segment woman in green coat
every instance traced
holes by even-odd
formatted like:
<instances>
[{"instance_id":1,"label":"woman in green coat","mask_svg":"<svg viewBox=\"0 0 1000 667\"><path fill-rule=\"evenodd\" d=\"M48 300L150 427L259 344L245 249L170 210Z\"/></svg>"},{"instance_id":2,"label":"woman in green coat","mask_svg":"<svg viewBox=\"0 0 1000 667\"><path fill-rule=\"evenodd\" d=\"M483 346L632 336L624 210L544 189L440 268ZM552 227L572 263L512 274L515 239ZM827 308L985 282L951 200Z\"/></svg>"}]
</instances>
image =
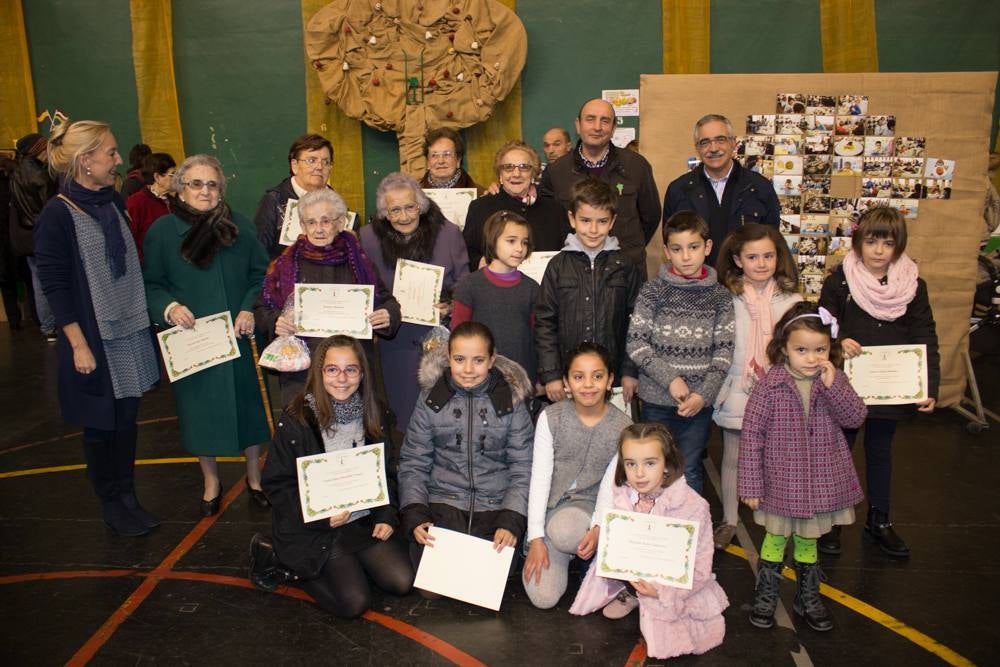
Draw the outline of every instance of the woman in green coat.
<instances>
[{"instance_id":1,"label":"woman in green coat","mask_svg":"<svg viewBox=\"0 0 1000 667\"><path fill-rule=\"evenodd\" d=\"M253 306L259 295L268 260L250 221L230 210L224 199L226 179L218 159L207 155L188 157L175 172L171 187L179 196L171 215L160 218L148 231L144 244L144 281L151 320L162 326L193 327L195 319L228 310L232 316L240 350L240 358L192 374L173 383L183 446L198 457L204 478L204 492L201 504L202 516L211 516L219 511L221 487L215 456L236 456L243 452L246 458L247 484L254 502L265 508L269 503L260 488L260 443L270 439L263 404L247 339L254 334Z\"/></svg>"}]
</instances>

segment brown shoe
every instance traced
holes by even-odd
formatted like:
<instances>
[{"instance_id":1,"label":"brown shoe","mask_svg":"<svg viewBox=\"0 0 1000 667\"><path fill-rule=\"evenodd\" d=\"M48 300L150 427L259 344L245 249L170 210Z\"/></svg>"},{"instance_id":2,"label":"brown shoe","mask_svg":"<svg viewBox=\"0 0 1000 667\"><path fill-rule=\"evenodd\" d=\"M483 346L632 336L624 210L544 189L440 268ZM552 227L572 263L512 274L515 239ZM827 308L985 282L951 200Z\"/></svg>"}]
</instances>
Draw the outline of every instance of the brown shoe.
<instances>
[{"instance_id":1,"label":"brown shoe","mask_svg":"<svg viewBox=\"0 0 1000 667\"><path fill-rule=\"evenodd\" d=\"M716 549L723 549L731 543L736 531L736 526L723 523L716 527L713 535L714 545Z\"/></svg>"}]
</instances>

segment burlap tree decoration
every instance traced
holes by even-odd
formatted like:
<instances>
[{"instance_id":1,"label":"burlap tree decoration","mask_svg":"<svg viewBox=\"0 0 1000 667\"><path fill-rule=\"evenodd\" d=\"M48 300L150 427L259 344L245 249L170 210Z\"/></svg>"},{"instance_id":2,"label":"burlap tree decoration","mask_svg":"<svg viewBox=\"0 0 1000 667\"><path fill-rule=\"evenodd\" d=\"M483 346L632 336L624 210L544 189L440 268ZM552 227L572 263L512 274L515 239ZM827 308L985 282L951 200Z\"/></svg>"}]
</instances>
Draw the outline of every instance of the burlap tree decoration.
<instances>
[{"instance_id":1,"label":"burlap tree decoration","mask_svg":"<svg viewBox=\"0 0 1000 667\"><path fill-rule=\"evenodd\" d=\"M305 35L305 48L329 101L336 103L344 113L382 131L394 130L399 137L401 170L419 178L426 169L421 143L427 130L438 127L464 128L490 118L494 108L513 88L526 61L527 35L518 16L496 0L336 0L317 12L309 22Z\"/></svg>"}]
</instances>

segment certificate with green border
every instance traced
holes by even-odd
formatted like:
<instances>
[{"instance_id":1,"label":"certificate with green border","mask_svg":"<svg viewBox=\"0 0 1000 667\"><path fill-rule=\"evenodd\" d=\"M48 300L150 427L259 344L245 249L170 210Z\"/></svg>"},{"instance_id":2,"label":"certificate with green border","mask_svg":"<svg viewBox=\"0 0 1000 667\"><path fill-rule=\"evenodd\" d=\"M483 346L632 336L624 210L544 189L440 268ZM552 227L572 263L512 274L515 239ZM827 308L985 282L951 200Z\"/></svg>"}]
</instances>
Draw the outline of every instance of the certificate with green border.
<instances>
[{"instance_id":1,"label":"certificate with green border","mask_svg":"<svg viewBox=\"0 0 1000 667\"><path fill-rule=\"evenodd\" d=\"M372 327L368 317L373 312L374 296L374 287L370 285L311 283L296 283L293 290L294 300L293 308L296 335L308 337L325 337L337 334L347 335L359 339L372 339Z\"/></svg>"},{"instance_id":2,"label":"certificate with green border","mask_svg":"<svg viewBox=\"0 0 1000 667\"><path fill-rule=\"evenodd\" d=\"M393 293L401 307L403 322L432 326L440 325L440 313L435 306L440 301L445 269L441 266L398 258L394 278Z\"/></svg>"},{"instance_id":3,"label":"certificate with green border","mask_svg":"<svg viewBox=\"0 0 1000 667\"><path fill-rule=\"evenodd\" d=\"M222 312L196 319L193 328L187 329L177 326L159 333L157 337L168 377L173 382L208 368L239 358L240 354L230 314L229 312Z\"/></svg>"},{"instance_id":4,"label":"certificate with green border","mask_svg":"<svg viewBox=\"0 0 1000 667\"><path fill-rule=\"evenodd\" d=\"M683 589L692 589L699 531L699 522L614 509L605 512L601 525L597 555L596 572L599 576L629 581L641 580Z\"/></svg>"},{"instance_id":5,"label":"certificate with green border","mask_svg":"<svg viewBox=\"0 0 1000 667\"><path fill-rule=\"evenodd\" d=\"M927 353L926 345L911 345L864 346L859 355L845 361L844 369L856 393L869 405L913 404L928 399Z\"/></svg>"},{"instance_id":6,"label":"certificate with green border","mask_svg":"<svg viewBox=\"0 0 1000 667\"><path fill-rule=\"evenodd\" d=\"M335 451L312 456L298 457L296 462L299 491L303 520L308 522L330 517L346 511L353 512L389 504L389 494L386 479L384 442L370 445Z\"/></svg>"}]
</instances>

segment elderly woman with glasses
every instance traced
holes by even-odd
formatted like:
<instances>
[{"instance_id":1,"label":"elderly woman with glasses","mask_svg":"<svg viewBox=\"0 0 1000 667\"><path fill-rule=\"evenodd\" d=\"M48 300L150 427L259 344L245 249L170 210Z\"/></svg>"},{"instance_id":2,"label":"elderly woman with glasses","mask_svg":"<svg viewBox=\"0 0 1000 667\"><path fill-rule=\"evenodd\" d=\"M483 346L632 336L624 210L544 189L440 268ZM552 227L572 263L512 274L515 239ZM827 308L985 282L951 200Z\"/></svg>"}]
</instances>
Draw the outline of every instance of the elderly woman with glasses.
<instances>
[{"instance_id":1,"label":"elderly woman with glasses","mask_svg":"<svg viewBox=\"0 0 1000 667\"><path fill-rule=\"evenodd\" d=\"M148 231L144 244L144 279L150 316L159 326L193 328L195 319L225 311L231 314L240 352L239 358L197 372L172 382L184 448L198 456L205 485L200 510L204 517L219 512L222 489L215 457L246 455L246 482L254 502L261 507L270 506L260 486L260 444L270 438L248 339L254 335L253 306L258 299L268 260L249 220L231 210L225 201L226 179L218 159L207 155L195 155L186 159L176 170L171 187L178 194L170 215L160 218Z\"/></svg>"},{"instance_id":2,"label":"elderly woman with glasses","mask_svg":"<svg viewBox=\"0 0 1000 667\"><path fill-rule=\"evenodd\" d=\"M272 259L281 254L285 246L279 243L281 230L289 200L299 200L307 193L329 187L328 182L333 166L333 147L329 140L318 134L307 134L297 137L293 142L288 153L289 175L276 186L266 191L259 204L254 219L258 239Z\"/></svg>"},{"instance_id":3,"label":"elderly woman with glasses","mask_svg":"<svg viewBox=\"0 0 1000 667\"><path fill-rule=\"evenodd\" d=\"M566 212L556 200L546 197L540 199L534 183L540 172L540 159L534 148L520 140L513 140L503 145L497 152L494 162L494 171L498 179L499 192L478 198L470 204L463 233L467 245L471 271L476 271L484 264L483 233L485 222L492 214L504 210L517 213L527 220L531 230L534 251L561 251L567 234L571 233Z\"/></svg>"},{"instance_id":4,"label":"elderly woman with glasses","mask_svg":"<svg viewBox=\"0 0 1000 667\"><path fill-rule=\"evenodd\" d=\"M372 263L353 234L344 230L348 208L342 197L332 189L325 188L307 193L300 199L298 207L303 234L270 264L255 312L259 329L270 339L296 334L296 324L285 311L291 303L295 283L354 284L372 285L375 289L373 311L368 318L375 335L386 338L395 335L401 321L400 306L379 277ZM288 405L304 388L307 371L281 373L279 377L282 405ZM376 369L372 340L364 340L362 345L369 362ZM306 337L306 342L311 352L315 350L322 338ZM379 389L381 382L372 377L373 389Z\"/></svg>"},{"instance_id":5,"label":"elderly woman with glasses","mask_svg":"<svg viewBox=\"0 0 1000 667\"><path fill-rule=\"evenodd\" d=\"M424 143L424 154L427 160L427 170L419 183L421 188L476 188L478 194L482 194L483 190L461 166L464 154L464 144L459 133L451 128L437 128L427 133Z\"/></svg>"},{"instance_id":6,"label":"elderly woman with glasses","mask_svg":"<svg viewBox=\"0 0 1000 667\"><path fill-rule=\"evenodd\" d=\"M376 215L360 232L361 245L373 262L383 282L392 291L397 260L404 259L437 265L445 269L442 287L442 303L436 304L443 316L451 313L450 295L456 282L469 273L468 256L462 234L457 226L445 219L437 205L429 200L415 179L398 172L387 175L379 184L376 194ZM399 430L405 432L419 392L417 372L421 354L421 342L432 327L403 322L394 338L379 342L379 354L385 380L388 402L396 417Z\"/></svg>"}]
</instances>

